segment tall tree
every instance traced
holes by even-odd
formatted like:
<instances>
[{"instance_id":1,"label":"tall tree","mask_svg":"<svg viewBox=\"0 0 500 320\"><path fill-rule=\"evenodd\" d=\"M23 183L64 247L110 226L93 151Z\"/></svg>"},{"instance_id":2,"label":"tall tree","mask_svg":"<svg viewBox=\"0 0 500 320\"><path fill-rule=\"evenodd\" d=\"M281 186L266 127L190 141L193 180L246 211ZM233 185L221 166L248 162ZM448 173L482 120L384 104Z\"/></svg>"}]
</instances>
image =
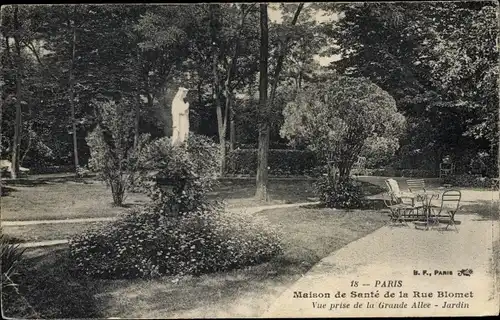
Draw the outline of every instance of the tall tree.
<instances>
[{"instance_id":1,"label":"tall tree","mask_svg":"<svg viewBox=\"0 0 500 320\"><path fill-rule=\"evenodd\" d=\"M68 89L69 95L69 101L71 112L72 133L73 139L73 150L75 171L78 175L79 169L78 144L77 135L77 128L75 106L75 100L74 85L75 87L74 69L76 53L77 35L77 28L75 19L77 15L77 6L74 4L72 12L72 19L68 21L68 26L71 26L71 34L72 32L71 41L71 56L69 74L69 85Z\"/></svg>"},{"instance_id":2,"label":"tall tree","mask_svg":"<svg viewBox=\"0 0 500 320\"><path fill-rule=\"evenodd\" d=\"M267 92L268 84L268 64L269 48L268 39L269 35L268 26L267 4L260 4L260 11L261 42L260 51L260 70L259 99L259 129L258 152L258 160L256 182L256 191L255 198L266 201L268 200L267 188L268 182L268 159L270 131L270 106L273 102L276 95L276 91L279 81L280 74L283 67L283 63L288 49L288 45L291 35L287 34L283 42L280 47L279 52L274 70L273 78L269 100ZM291 27L296 24L304 3L300 3L297 8L291 23Z\"/></svg>"},{"instance_id":3,"label":"tall tree","mask_svg":"<svg viewBox=\"0 0 500 320\"><path fill-rule=\"evenodd\" d=\"M341 55L341 59L331 64L336 71L347 75L367 77L392 95L397 102L398 107L406 116L410 124L399 158L409 160L420 157L428 162L427 169L438 169L442 157L446 153L451 154L464 170L471 156L482 150L488 150L496 138L498 130L492 115L498 106L498 97L496 80L498 76L496 42L498 28L492 23L495 19L495 11L491 3L481 2L472 6L466 3L394 3L334 4L324 4L333 10L341 13L338 21L325 25L326 34L337 41L331 46L331 53Z\"/></svg>"},{"instance_id":4,"label":"tall tree","mask_svg":"<svg viewBox=\"0 0 500 320\"><path fill-rule=\"evenodd\" d=\"M19 171L21 137L22 121L22 111L21 107L22 99L22 76L23 70L21 52L21 26L19 20L19 5L14 5L13 24L14 29L13 36L14 39L16 63L15 68L16 97L15 107L16 111L12 149L12 160L11 175L13 179L16 179Z\"/></svg>"},{"instance_id":5,"label":"tall tree","mask_svg":"<svg viewBox=\"0 0 500 320\"><path fill-rule=\"evenodd\" d=\"M258 164L256 180L256 199L268 201L267 185L268 181L268 161L269 139L268 97L267 93L268 87L268 57L269 53L268 34L268 8L267 4L260 4L260 30L261 34L260 55L259 80L259 134L258 157Z\"/></svg>"}]
</instances>

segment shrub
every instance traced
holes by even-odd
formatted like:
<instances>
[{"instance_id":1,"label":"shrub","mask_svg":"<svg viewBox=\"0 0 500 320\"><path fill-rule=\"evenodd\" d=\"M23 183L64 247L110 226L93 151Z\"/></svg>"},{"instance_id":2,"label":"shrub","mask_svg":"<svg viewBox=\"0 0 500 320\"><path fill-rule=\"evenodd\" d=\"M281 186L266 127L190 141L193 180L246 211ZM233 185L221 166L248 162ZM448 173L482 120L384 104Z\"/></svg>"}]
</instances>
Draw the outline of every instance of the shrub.
<instances>
[{"instance_id":1,"label":"shrub","mask_svg":"<svg viewBox=\"0 0 500 320\"><path fill-rule=\"evenodd\" d=\"M118 103L112 102L100 103L98 106L100 120L96 128L87 136L87 143L90 149L89 168L98 173L98 177L104 180L111 189L114 204L120 206L122 205L126 191L134 187L138 178L137 172L139 168L138 157L149 137L148 135L143 135L139 138L135 147L134 146L133 122L134 118L130 105L125 101Z\"/></svg>"},{"instance_id":2,"label":"shrub","mask_svg":"<svg viewBox=\"0 0 500 320\"><path fill-rule=\"evenodd\" d=\"M487 188L487 189L491 188L493 184L493 180L487 177L483 177L478 174L475 175L463 174L461 175L450 175L443 178L443 183L450 184L457 187L472 188Z\"/></svg>"},{"instance_id":3,"label":"shrub","mask_svg":"<svg viewBox=\"0 0 500 320\"><path fill-rule=\"evenodd\" d=\"M389 168L371 169L365 169L363 175L372 176L395 177L420 178L431 178L436 176L432 170L418 169L396 169L388 167Z\"/></svg>"},{"instance_id":4,"label":"shrub","mask_svg":"<svg viewBox=\"0 0 500 320\"><path fill-rule=\"evenodd\" d=\"M279 238L273 229L269 227L268 223L255 221L255 217L240 215L232 215L225 213L219 203L209 201L207 194L217 184L218 158L218 146L206 137L191 135L186 143L173 147L169 138L158 139L148 144L140 158L141 170L147 174L142 182L153 202L141 211L131 211L121 218L105 227L98 228L76 236L70 240L70 251L73 264L80 274L108 278L122 278L151 277L157 275L174 275L197 274L214 271L225 270L258 263L267 260L281 252ZM168 186L161 185L166 181Z\"/></svg>"},{"instance_id":5,"label":"shrub","mask_svg":"<svg viewBox=\"0 0 500 320\"><path fill-rule=\"evenodd\" d=\"M218 146L209 138L196 135L190 135L186 144L172 147L170 138L160 138L148 144L141 155L140 160L145 177L142 183L144 189L156 205L158 210L162 210L166 213L190 212L216 205L208 200L207 195L218 184L219 154Z\"/></svg>"},{"instance_id":6,"label":"shrub","mask_svg":"<svg viewBox=\"0 0 500 320\"><path fill-rule=\"evenodd\" d=\"M350 179L341 183L340 183L327 175L323 175L315 184L316 191L322 203L328 207L345 209L356 208L360 208L362 204L363 193L362 192L361 185L355 181Z\"/></svg>"},{"instance_id":7,"label":"shrub","mask_svg":"<svg viewBox=\"0 0 500 320\"><path fill-rule=\"evenodd\" d=\"M268 159L269 173L271 175L283 176L292 175L315 175L315 168L317 167L318 163L314 154L307 150L269 149ZM242 174L255 175L257 166L257 149L238 149L228 153L226 171L229 174Z\"/></svg>"},{"instance_id":8,"label":"shrub","mask_svg":"<svg viewBox=\"0 0 500 320\"><path fill-rule=\"evenodd\" d=\"M259 263L268 260L282 251L278 236L268 223L255 221L255 217L243 215L231 215L219 210L193 212L168 218L151 207L141 212L131 212L120 220L102 229L96 229L88 233L74 237L70 242L71 257L78 271L86 275L107 278L122 278L151 277L157 275L175 275L198 274L235 268Z\"/></svg>"},{"instance_id":9,"label":"shrub","mask_svg":"<svg viewBox=\"0 0 500 320\"><path fill-rule=\"evenodd\" d=\"M405 118L397 109L395 100L385 91L365 78L354 78L342 76L334 76L321 83L305 86L293 101L289 102L283 110L284 121L280 131L281 136L290 140L292 144L305 143L309 150L313 151L322 162L337 170L341 182L346 181L354 164L360 156L374 156L380 161L384 161L392 156L399 146L399 138L402 134L405 126Z\"/></svg>"}]
</instances>

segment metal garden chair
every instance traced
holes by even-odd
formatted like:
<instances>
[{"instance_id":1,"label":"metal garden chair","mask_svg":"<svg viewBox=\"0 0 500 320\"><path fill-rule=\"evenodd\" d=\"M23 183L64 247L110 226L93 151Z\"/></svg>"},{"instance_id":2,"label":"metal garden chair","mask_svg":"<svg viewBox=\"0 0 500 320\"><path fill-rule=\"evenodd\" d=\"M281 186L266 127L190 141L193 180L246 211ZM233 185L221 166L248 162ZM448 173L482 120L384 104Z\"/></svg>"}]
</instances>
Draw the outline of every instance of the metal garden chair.
<instances>
[{"instance_id":1,"label":"metal garden chair","mask_svg":"<svg viewBox=\"0 0 500 320\"><path fill-rule=\"evenodd\" d=\"M384 203L390 211L389 218L390 216L390 224L394 225L395 224L399 224L409 226L407 222L406 216L408 211L411 211L415 209L409 204L406 204L399 201L397 197L392 192L388 192L386 197L384 197Z\"/></svg>"},{"instance_id":2,"label":"metal garden chair","mask_svg":"<svg viewBox=\"0 0 500 320\"><path fill-rule=\"evenodd\" d=\"M456 226L455 215L460 208L461 192L458 190L445 190L441 196L441 206L431 206L434 212L439 209L438 213L431 217L431 218L436 226L440 223L446 223L445 231L448 227L453 226L458 233L458 229Z\"/></svg>"},{"instance_id":3,"label":"metal garden chair","mask_svg":"<svg viewBox=\"0 0 500 320\"><path fill-rule=\"evenodd\" d=\"M424 192L426 191L425 184L425 180L423 179L408 179L407 182L408 188L410 192L418 193L419 192Z\"/></svg>"},{"instance_id":4,"label":"metal garden chair","mask_svg":"<svg viewBox=\"0 0 500 320\"><path fill-rule=\"evenodd\" d=\"M393 222L396 221L404 220L406 225L406 221L418 219L419 215L418 211L422 206L415 206L415 200L416 196L415 194L407 193L402 192L397 181L393 179L386 179L385 182L388 189L388 194L391 200L384 200L385 204L391 211L391 213ZM403 200L411 199L411 204Z\"/></svg>"}]
</instances>

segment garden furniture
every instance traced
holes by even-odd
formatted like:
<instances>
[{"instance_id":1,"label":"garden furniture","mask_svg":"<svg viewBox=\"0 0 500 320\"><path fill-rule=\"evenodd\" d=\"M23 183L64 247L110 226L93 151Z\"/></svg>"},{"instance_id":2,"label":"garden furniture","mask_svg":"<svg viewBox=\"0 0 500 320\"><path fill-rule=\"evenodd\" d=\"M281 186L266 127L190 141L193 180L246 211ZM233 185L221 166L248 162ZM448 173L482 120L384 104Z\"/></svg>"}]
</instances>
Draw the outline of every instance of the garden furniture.
<instances>
[{"instance_id":1,"label":"garden furniture","mask_svg":"<svg viewBox=\"0 0 500 320\"><path fill-rule=\"evenodd\" d=\"M384 203L390 211L389 218L390 216L390 223L393 224L395 223L404 225L409 226L407 222L407 212L415 209L409 204L401 203L395 195L390 191L385 198L384 196Z\"/></svg>"},{"instance_id":2,"label":"garden furniture","mask_svg":"<svg viewBox=\"0 0 500 320\"><path fill-rule=\"evenodd\" d=\"M408 188L410 192L415 193L424 192L426 191L425 187L425 183L424 179L408 179L407 182Z\"/></svg>"},{"instance_id":3,"label":"garden furniture","mask_svg":"<svg viewBox=\"0 0 500 320\"><path fill-rule=\"evenodd\" d=\"M397 181L393 179L389 179L385 180L386 185L389 191L389 193L393 193L394 195L397 199L398 203L403 203L404 201L402 200L406 199L410 199L412 201L412 205L414 205L416 197L416 195L412 193L404 192L402 192Z\"/></svg>"},{"instance_id":4,"label":"garden furniture","mask_svg":"<svg viewBox=\"0 0 500 320\"><path fill-rule=\"evenodd\" d=\"M419 215L419 210L423 207L419 205L415 206L415 202L417 195L413 193L402 192L397 181L393 179L387 179L385 182L388 189L388 193L391 201L385 200L384 201L387 207L394 213L396 217L400 216L406 220L413 220L418 219ZM411 204L404 201L406 199L411 200Z\"/></svg>"},{"instance_id":5,"label":"garden furniture","mask_svg":"<svg viewBox=\"0 0 500 320\"><path fill-rule=\"evenodd\" d=\"M445 158L441 164L440 165L440 172L439 177L442 178L449 175L453 174L455 168L454 165L449 158Z\"/></svg>"},{"instance_id":6,"label":"garden furniture","mask_svg":"<svg viewBox=\"0 0 500 320\"><path fill-rule=\"evenodd\" d=\"M447 190L442 193L441 198L441 206L429 206L429 220L432 225L437 225L441 223L446 223L445 229L448 229L449 226L453 226L458 233L458 228L455 226L459 223L455 220L455 215L460 208L461 192L458 190ZM438 213L432 215L430 211L436 211L439 209Z\"/></svg>"},{"instance_id":7,"label":"garden furniture","mask_svg":"<svg viewBox=\"0 0 500 320\"><path fill-rule=\"evenodd\" d=\"M431 191L427 190L424 192L416 193L416 197L422 202L420 207L423 211L423 216L421 217L425 220L415 221L415 227L423 225L427 231L429 228L435 221L431 218L433 205L432 204L432 200L440 198L441 192L437 191Z\"/></svg>"}]
</instances>

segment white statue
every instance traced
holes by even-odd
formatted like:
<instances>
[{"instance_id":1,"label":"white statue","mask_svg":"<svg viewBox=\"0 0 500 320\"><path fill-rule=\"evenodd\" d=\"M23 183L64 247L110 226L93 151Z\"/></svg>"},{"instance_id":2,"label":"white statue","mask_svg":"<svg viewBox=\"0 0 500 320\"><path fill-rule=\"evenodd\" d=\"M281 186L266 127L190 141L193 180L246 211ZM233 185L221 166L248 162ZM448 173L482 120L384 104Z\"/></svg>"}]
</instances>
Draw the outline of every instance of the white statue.
<instances>
[{"instance_id":1,"label":"white statue","mask_svg":"<svg viewBox=\"0 0 500 320\"><path fill-rule=\"evenodd\" d=\"M184 101L184 97L185 98L189 90L180 86L172 102L172 144L175 145L179 144L187 140L189 132L189 103Z\"/></svg>"}]
</instances>

